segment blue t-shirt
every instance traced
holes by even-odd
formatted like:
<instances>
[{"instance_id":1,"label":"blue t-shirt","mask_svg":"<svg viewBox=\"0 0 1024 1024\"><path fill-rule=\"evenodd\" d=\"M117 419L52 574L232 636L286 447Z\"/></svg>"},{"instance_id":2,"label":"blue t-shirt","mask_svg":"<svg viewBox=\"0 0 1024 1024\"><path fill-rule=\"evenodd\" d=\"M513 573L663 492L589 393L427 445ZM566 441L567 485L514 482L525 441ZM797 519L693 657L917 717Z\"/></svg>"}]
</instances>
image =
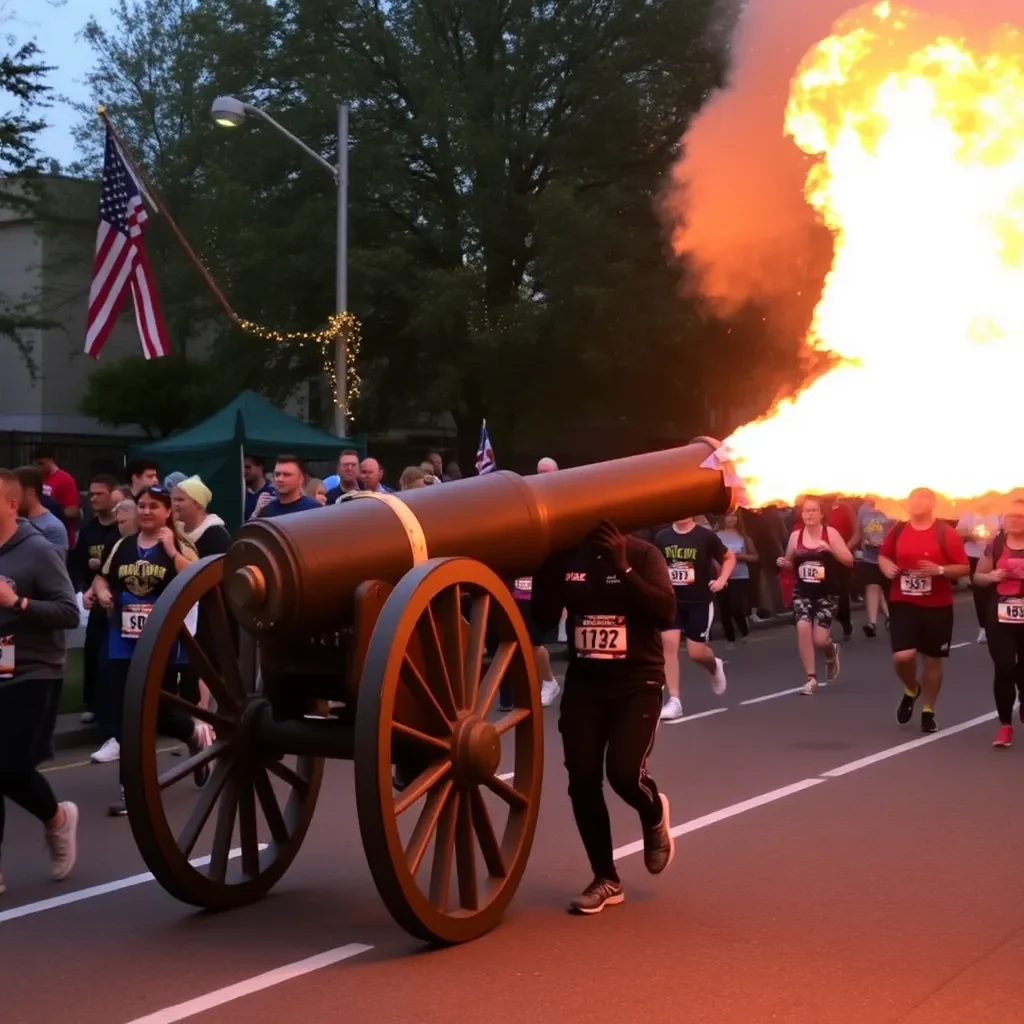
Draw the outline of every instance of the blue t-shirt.
<instances>
[{"instance_id":1,"label":"blue t-shirt","mask_svg":"<svg viewBox=\"0 0 1024 1024\"><path fill-rule=\"evenodd\" d=\"M264 508L257 518L272 518L292 513L322 508L321 504L315 499L302 494L297 500L284 504L277 498L270 501Z\"/></svg>"},{"instance_id":2,"label":"blue t-shirt","mask_svg":"<svg viewBox=\"0 0 1024 1024\"><path fill-rule=\"evenodd\" d=\"M880 549L885 536L893 522L887 515L864 504L858 512L858 521L861 534L861 547L857 553L861 560L869 564L878 564Z\"/></svg>"},{"instance_id":3,"label":"blue t-shirt","mask_svg":"<svg viewBox=\"0 0 1024 1024\"><path fill-rule=\"evenodd\" d=\"M266 480L263 486L256 491L246 490L244 512L246 521L251 518L254 512L259 496L266 492L274 496L275 492L273 484L270 480Z\"/></svg>"},{"instance_id":4,"label":"blue t-shirt","mask_svg":"<svg viewBox=\"0 0 1024 1024\"><path fill-rule=\"evenodd\" d=\"M738 531L722 529L717 532L719 538L725 546L737 556L737 561L730 579L750 579L750 571L748 562L739 560L739 555L745 553L745 541Z\"/></svg>"}]
</instances>

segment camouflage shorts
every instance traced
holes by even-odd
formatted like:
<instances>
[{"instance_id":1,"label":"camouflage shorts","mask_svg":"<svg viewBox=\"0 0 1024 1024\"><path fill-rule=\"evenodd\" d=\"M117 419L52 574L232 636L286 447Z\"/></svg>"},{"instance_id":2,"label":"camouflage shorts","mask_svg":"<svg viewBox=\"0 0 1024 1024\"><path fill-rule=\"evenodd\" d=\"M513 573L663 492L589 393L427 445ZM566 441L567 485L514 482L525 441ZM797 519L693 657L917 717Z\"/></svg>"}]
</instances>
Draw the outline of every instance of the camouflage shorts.
<instances>
[{"instance_id":1,"label":"camouflage shorts","mask_svg":"<svg viewBox=\"0 0 1024 1024\"><path fill-rule=\"evenodd\" d=\"M826 629L830 629L838 610L838 597L830 595L812 598L795 595L793 599L793 610L796 621L804 620Z\"/></svg>"}]
</instances>

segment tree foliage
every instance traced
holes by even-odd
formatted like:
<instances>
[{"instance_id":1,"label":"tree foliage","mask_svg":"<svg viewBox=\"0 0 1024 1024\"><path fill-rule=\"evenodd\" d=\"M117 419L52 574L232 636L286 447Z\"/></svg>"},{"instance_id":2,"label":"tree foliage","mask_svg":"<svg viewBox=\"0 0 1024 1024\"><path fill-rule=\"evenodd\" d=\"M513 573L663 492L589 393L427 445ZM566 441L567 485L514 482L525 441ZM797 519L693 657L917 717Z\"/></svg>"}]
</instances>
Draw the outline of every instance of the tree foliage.
<instances>
[{"instance_id":1,"label":"tree foliage","mask_svg":"<svg viewBox=\"0 0 1024 1024\"><path fill-rule=\"evenodd\" d=\"M668 256L654 202L691 118L725 75L728 31L713 0L476 0L120 0L111 33L90 22L85 35L97 58L89 84L241 315L283 330L320 328L334 308L335 186L330 176L260 122L228 132L214 127L208 112L214 95L231 93L262 107L330 161L336 160L337 101L351 103L349 306L364 323L359 429L395 426L417 412L453 414L464 456L473 448L483 415L497 436L548 434L566 424L603 419L643 440L672 434L701 397L701 371L712 363L706 322L683 292L680 269ZM201 324L217 323L208 374L228 387L253 386L278 399L321 366L317 347L278 346L241 336L216 309L157 217L151 236L174 347L180 352ZM88 159L98 155L99 125L89 116L79 136Z\"/></svg>"},{"instance_id":2,"label":"tree foliage","mask_svg":"<svg viewBox=\"0 0 1024 1024\"><path fill-rule=\"evenodd\" d=\"M19 43L13 36L7 35L0 39L0 171L0 208L16 216L36 216L41 199L37 180L42 164L36 143L45 123L37 112L45 104L50 90L45 81L46 74L53 69L46 65L37 45L31 41ZM33 377L37 369L31 357L31 348L24 336L24 331L49 324L38 316L25 296L11 296L4 293L0 282L0 337L17 348Z\"/></svg>"}]
</instances>

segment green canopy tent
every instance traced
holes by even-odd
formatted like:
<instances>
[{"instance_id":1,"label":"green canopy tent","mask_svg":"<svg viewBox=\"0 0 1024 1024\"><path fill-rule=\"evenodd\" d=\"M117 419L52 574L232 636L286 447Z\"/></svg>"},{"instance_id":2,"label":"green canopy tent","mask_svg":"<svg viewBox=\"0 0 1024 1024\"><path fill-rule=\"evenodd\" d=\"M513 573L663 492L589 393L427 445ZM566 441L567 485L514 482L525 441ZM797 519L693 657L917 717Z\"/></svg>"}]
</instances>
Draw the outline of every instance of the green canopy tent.
<instances>
[{"instance_id":1,"label":"green canopy tent","mask_svg":"<svg viewBox=\"0 0 1024 1024\"><path fill-rule=\"evenodd\" d=\"M138 446L131 451L129 458L151 458L157 461L162 475L175 471L199 475L214 493L210 510L217 513L232 533L242 524L245 495L242 464L244 454L259 455L271 461L277 454L288 453L307 460L329 460L333 465L343 448L353 448L365 457L366 437L341 439L313 427L285 413L253 391L244 391L218 412L191 428L158 441Z\"/></svg>"}]
</instances>

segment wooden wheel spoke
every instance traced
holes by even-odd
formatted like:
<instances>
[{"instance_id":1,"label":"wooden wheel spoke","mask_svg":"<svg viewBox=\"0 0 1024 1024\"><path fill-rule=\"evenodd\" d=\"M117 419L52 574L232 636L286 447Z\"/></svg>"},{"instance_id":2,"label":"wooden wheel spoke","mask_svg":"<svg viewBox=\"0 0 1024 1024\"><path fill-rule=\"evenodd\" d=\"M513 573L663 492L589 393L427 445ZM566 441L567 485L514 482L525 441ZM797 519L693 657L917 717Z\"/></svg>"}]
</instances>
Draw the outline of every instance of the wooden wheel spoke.
<instances>
[{"instance_id":1,"label":"wooden wheel spoke","mask_svg":"<svg viewBox=\"0 0 1024 1024\"><path fill-rule=\"evenodd\" d=\"M308 792L309 786L308 782L294 770L277 760L267 760L264 765L267 770L296 790L300 795L304 795Z\"/></svg>"},{"instance_id":2,"label":"wooden wheel spoke","mask_svg":"<svg viewBox=\"0 0 1024 1024\"><path fill-rule=\"evenodd\" d=\"M468 626L462 614L462 588L456 584L440 594L433 602L438 611L435 621L438 624L443 656L448 669L449 678L456 709L462 710L472 707L472 700L469 699L464 671L464 648Z\"/></svg>"},{"instance_id":3,"label":"wooden wheel spoke","mask_svg":"<svg viewBox=\"0 0 1024 1024\"><path fill-rule=\"evenodd\" d=\"M438 825L431 871L429 898L434 907L444 912L447 908L455 845L456 820L460 801L459 791L454 791L444 805Z\"/></svg>"},{"instance_id":4,"label":"wooden wheel spoke","mask_svg":"<svg viewBox=\"0 0 1024 1024\"><path fill-rule=\"evenodd\" d=\"M496 733L502 735L530 717L531 713L530 709L526 708L518 708L506 714L495 724Z\"/></svg>"},{"instance_id":5,"label":"wooden wheel spoke","mask_svg":"<svg viewBox=\"0 0 1024 1024\"><path fill-rule=\"evenodd\" d=\"M470 793L473 828L480 846L489 874L495 878L504 878L508 874L499 842L483 797L478 787L474 787Z\"/></svg>"},{"instance_id":6,"label":"wooden wheel spoke","mask_svg":"<svg viewBox=\"0 0 1024 1024\"><path fill-rule=\"evenodd\" d=\"M419 745L428 747L446 755L451 751L450 742L428 734L397 721L392 721L392 730L404 739Z\"/></svg>"},{"instance_id":7,"label":"wooden wheel spoke","mask_svg":"<svg viewBox=\"0 0 1024 1024\"><path fill-rule=\"evenodd\" d=\"M177 844L185 858L190 855L207 821L231 774L232 766L228 760L219 760L216 765L210 778L204 787L185 825L178 836Z\"/></svg>"},{"instance_id":8,"label":"wooden wheel spoke","mask_svg":"<svg viewBox=\"0 0 1024 1024\"><path fill-rule=\"evenodd\" d=\"M230 617L226 606L222 586L217 586L205 597L206 605L201 604L200 612L204 617L204 630L208 629L212 634L222 680L236 701L241 702L246 695L248 688L244 685L240 662L240 653L237 647Z\"/></svg>"},{"instance_id":9,"label":"wooden wheel spoke","mask_svg":"<svg viewBox=\"0 0 1024 1024\"><path fill-rule=\"evenodd\" d=\"M223 733L231 733L234 724L231 720L218 713L194 704L177 694L172 693L166 690L160 690L159 699L163 702L169 704L191 716L212 726L214 730Z\"/></svg>"},{"instance_id":10,"label":"wooden wheel spoke","mask_svg":"<svg viewBox=\"0 0 1024 1024\"><path fill-rule=\"evenodd\" d=\"M499 644L486 674L481 683L480 692L476 706L476 714L482 717L489 712L497 696L501 684L520 646L514 641L504 641Z\"/></svg>"},{"instance_id":11,"label":"wooden wheel spoke","mask_svg":"<svg viewBox=\"0 0 1024 1024\"><path fill-rule=\"evenodd\" d=\"M465 794L460 800L456 824L456 870L459 893L459 902L462 909L472 911L477 910L479 905L473 823L470 802Z\"/></svg>"},{"instance_id":12,"label":"wooden wheel spoke","mask_svg":"<svg viewBox=\"0 0 1024 1024\"><path fill-rule=\"evenodd\" d=\"M182 623L177 638L186 651L189 661L208 688L219 706L231 708L237 707L238 701L231 693L223 678L193 636Z\"/></svg>"},{"instance_id":13,"label":"wooden wheel spoke","mask_svg":"<svg viewBox=\"0 0 1024 1024\"><path fill-rule=\"evenodd\" d=\"M228 741L218 738L214 743L186 759L181 761L159 776L158 785L161 790L168 788L192 773L196 769L220 756L228 745Z\"/></svg>"},{"instance_id":14,"label":"wooden wheel spoke","mask_svg":"<svg viewBox=\"0 0 1024 1024\"><path fill-rule=\"evenodd\" d=\"M258 836L255 794L252 777L241 777L239 783L238 814L242 869L243 875L250 879L256 878L260 872Z\"/></svg>"},{"instance_id":15,"label":"wooden wheel spoke","mask_svg":"<svg viewBox=\"0 0 1024 1024\"><path fill-rule=\"evenodd\" d=\"M227 783L218 809L208 874L211 879L221 883L225 881L239 799L239 790L237 774L233 772Z\"/></svg>"},{"instance_id":16,"label":"wooden wheel spoke","mask_svg":"<svg viewBox=\"0 0 1024 1024\"><path fill-rule=\"evenodd\" d=\"M415 778L395 801L394 812L397 817L415 803L439 781L450 772L452 765L450 760L442 760L432 765Z\"/></svg>"},{"instance_id":17,"label":"wooden wheel spoke","mask_svg":"<svg viewBox=\"0 0 1024 1024\"><path fill-rule=\"evenodd\" d=\"M433 719L438 731L442 734L450 734L452 727L452 720L445 713L419 668L406 651L401 671L401 677L409 692L426 714Z\"/></svg>"},{"instance_id":18,"label":"wooden wheel spoke","mask_svg":"<svg viewBox=\"0 0 1024 1024\"><path fill-rule=\"evenodd\" d=\"M491 791L514 809L524 809L528 804L528 798L506 782L496 776L488 776L482 781Z\"/></svg>"},{"instance_id":19,"label":"wooden wheel spoke","mask_svg":"<svg viewBox=\"0 0 1024 1024\"><path fill-rule=\"evenodd\" d=\"M487 627L490 608L490 595L484 594L474 598L471 613L470 627L464 654L464 665L463 672L466 690L466 708L475 708L479 695L483 660L485 652Z\"/></svg>"},{"instance_id":20,"label":"wooden wheel spoke","mask_svg":"<svg viewBox=\"0 0 1024 1024\"><path fill-rule=\"evenodd\" d=\"M430 840L436 831L439 819L454 785L453 780L447 779L429 793L405 850L405 856L410 874L415 876L418 871Z\"/></svg>"},{"instance_id":21,"label":"wooden wheel spoke","mask_svg":"<svg viewBox=\"0 0 1024 1024\"><path fill-rule=\"evenodd\" d=\"M281 811L266 768L262 766L257 766L254 771L253 780L255 791L271 834L272 839L279 844L286 844L290 838L290 834Z\"/></svg>"},{"instance_id":22,"label":"wooden wheel spoke","mask_svg":"<svg viewBox=\"0 0 1024 1024\"><path fill-rule=\"evenodd\" d=\"M426 679L435 682L434 694L447 719L452 720L456 718L458 709L458 697L454 689L440 633L438 629L432 606L428 604L416 627L420 642Z\"/></svg>"}]
</instances>

